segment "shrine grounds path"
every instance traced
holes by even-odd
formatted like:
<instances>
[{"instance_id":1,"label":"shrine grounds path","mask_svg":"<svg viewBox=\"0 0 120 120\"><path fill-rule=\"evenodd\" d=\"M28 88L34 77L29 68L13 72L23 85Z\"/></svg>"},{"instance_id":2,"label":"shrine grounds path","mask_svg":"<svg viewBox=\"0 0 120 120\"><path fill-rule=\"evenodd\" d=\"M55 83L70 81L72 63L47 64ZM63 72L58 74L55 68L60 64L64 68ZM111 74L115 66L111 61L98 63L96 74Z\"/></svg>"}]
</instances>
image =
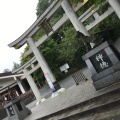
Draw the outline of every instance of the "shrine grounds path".
<instances>
[{"instance_id":1,"label":"shrine grounds path","mask_svg":"<svg viewBox=\"0 0 120 120\"><path fill-rule=\"evenodd\" d=\"M33 106L35 107L31 108L32 114L28 116L28 117L24 119L26 120L36 120L36 119L44 117L57 112L75 105L80 104L80 103L96 97L107 93L109 92L117 89L120 88L120 83L115 84L104 89L99 91L96 91L92 83L92 81L90 77L90 75L86 70L86 75L88 75L87 77L89 77L87 81L83 81L78 85L74 85L65 90L63 93L61 93L57 96L53 98L49 97L46 101L37 106ZM56 118L54 119L49 119L52 120L59 120ZM120 112L120 110L116 111L119 112ZM85 120L87 120L86 118ZM91 120L93 120L92 118Z\"/></svg>"}]
</instances>

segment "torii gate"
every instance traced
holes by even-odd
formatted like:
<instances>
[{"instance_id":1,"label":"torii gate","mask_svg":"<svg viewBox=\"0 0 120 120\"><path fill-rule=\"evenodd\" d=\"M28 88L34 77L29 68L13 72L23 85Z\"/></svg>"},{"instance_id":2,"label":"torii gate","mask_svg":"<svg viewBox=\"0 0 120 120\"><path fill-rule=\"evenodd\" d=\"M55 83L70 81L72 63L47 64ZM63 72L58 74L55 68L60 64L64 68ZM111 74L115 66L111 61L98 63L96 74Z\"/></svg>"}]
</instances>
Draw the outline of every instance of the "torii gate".
<instances>
[{"instance_id":1,"label":"torii gate","mask_svg":"<svg viewBox=\"0 0 120 120\"><path fill-rule=\"evenodd\" d=\"M77 6L76 9L73 9L69 1L70 0L55 0L39 18L32 24L30 28L17 39L13 42L9 44L9 47L14 47L15 49L19 49L21 47L26 43L28 43L30 45L30 49L28 53L33 52L41 68L42 69L45 76L47 80L47 81L51 81L52 83L50 87L55 91L57 90L54 86L54 85L56 82L56 80L53 74L46 61L41 53L38 49L38 46L44 42L48 37L54 33L52 32L55 31L63 24L63 20L64 22L69 18L74 27L75 27L76 31L79 31L83 33L84 35L89 36L89 34L87 30L84 25L83 25L81 21L79 21L78 17L75 12L76 11L83 5L82 3ZM34 42L34 39L31 37L38 31L39 27L39 23L40 24L42 20L46 18L46 19L50 18L53 14L61 5L65 12L64 18L60 23L58 20L58 24L57 24L52 27L53 31L51 31L48 35L48 36L46 35L43 36L42 39L37 42ZM41 96L38 89L35 84L33 79L26 68L27 67L23 67L22 70L24 74L24 75L28 81L39 104L39 101L41 101ZM115 11L119 18L120 18L120 4L118 0L108 0L108 1ZM111 14L113 12L112 10ZM56 26L58 25L59 27Z\"/></svg>"}]
</instances>

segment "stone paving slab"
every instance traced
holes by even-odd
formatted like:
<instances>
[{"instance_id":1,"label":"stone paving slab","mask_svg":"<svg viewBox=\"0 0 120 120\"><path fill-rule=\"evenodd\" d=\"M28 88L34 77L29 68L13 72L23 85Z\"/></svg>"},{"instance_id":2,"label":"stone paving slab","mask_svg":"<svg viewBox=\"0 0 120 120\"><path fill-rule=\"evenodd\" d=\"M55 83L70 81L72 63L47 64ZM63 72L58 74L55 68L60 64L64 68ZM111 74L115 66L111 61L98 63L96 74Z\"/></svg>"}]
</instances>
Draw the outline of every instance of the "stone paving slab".
<instances>
[{"instance_id":1,"label":"stone paving slab","mask_svg":"<svg viewBox=\"0 0 120 120\"><path fill-rule=\"evenodd\" d=\"M72 106L73 106L82 102L90 99L100 95L104 94L108 92L116 89L120 87L120 83L118 83L108 87L107 88L100 91L96 91L92 83L93 83L91 79L88 80L81 83L77 86L75 86L75 85L69 88L64 92L62 93L58 96L54 98L49 98L44 102L39 105L34 107L34 108L31 109L32 112L33 113L24 120L34 120L56 112L69 107Z\"/></svg>"},{"instance_id":2,"label":"stone paving slab","mask_svg":"<svg viewBox=\"0 0 120 120\"><path fill-rule=\"evenodd\" d=\"M120 120L120 109L113 109L115 110L105 111L107 112L104 111L100 113L92 114L89 116L84 118L76 119L78 120ZM110 116L111 116L111 117L110 118ZM98 119L98 118L99 118L100 119Z\"/></svg>"}]
</instances>

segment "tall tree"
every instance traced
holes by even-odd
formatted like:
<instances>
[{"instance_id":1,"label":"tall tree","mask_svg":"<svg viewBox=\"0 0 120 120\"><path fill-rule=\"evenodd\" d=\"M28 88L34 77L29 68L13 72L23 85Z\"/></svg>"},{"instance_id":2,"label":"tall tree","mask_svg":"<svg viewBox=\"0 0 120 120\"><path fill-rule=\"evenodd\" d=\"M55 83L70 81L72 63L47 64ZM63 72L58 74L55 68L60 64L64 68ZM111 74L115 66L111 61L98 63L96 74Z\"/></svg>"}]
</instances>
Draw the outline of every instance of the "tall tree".
<instances>
[{"instance_id":1,"label":"tall tree","mask_svg":"<svg viewBox=\"0 0 120 120\"><path fill-rule=\"evenodd\" d=\"M36 14L39 18L40 14L41 16L42 14L46 9L47 7L48 9L48 6L55 0L39 0L38 5L37 3L37 7L36 11L37 10Z\"/></svg>"},{"instance_id":2,"label":"tall tree","mask_svg":"<svg viewBox=\"0 0 120 120\"><path fill-rule=\"evenodd\" d=\"M13 62L13 66L12 71L16 70L16 68L17 70L20 66L21 65L15 62Z\"/></svg>"},{"instance_id":3,"label":"tall tree","mask_svg":"<svg viewBox=\"0 0 120 120\"><path fill-rule=\"evenodd\" d=\"M11 72L11 70L7 68L3 70L3 73Z\"/></svg>"}]
</instances>

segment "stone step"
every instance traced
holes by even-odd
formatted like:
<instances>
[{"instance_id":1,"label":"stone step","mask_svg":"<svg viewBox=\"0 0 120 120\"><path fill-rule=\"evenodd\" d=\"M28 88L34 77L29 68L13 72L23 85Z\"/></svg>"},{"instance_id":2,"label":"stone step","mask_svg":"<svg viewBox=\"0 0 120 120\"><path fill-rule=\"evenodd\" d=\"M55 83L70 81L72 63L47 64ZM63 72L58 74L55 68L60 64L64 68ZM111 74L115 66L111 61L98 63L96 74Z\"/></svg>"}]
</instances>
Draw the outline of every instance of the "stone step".
<instances>
[{"instance_id":1,"label":"stone step","mask_svg":"<svg viewBox=\"0 0 120 120\"><path fill-rule=\"evenodd\" d=\"M74 114L69 113L71 114L67 113L70 114L66 116L62 116L61 119L59 116L58 120L69 120L67 119L71 120L75 119L73 120L77 119L76 120L79 118L80 119L81 118L85 118L85 117L93 115L93 114L101 111L105 111L109 110L114 109L119 106L120 108L120 99L113 101L103 104L99 104L94 107L93 105L91 108L89 106L87 110L86 107L81 113L81 108L76 111L78 112L74 111L73 112Z\"/></svg>"},{"instance_id":2,"label":"stone step","mask_svg":"<svg viewBox=\"0 0 120 120\"><path fill-rule=\"evenodd\" d=\"M113 109L116 107L120 106L120 89L116 89L116 90L107 93L93 98L76 105L62 110L52 114L38 119L39 120L77 120L81 118L81 119L91 115L97 112L103 111L104 109L104 111L108 110Z\"/></svg>"},{"instance_id":3,"label":"stone step","mask_svg":"<svg viewBox=\"0 0 120 120\"><path fill-rule=\"evenodd\" d=\"M120 107L119 109L117 108L116 108L108 111L97 112L85 117L81 118L76 118L73 120L120 120Z\"/></svg>"}]
</instances>

